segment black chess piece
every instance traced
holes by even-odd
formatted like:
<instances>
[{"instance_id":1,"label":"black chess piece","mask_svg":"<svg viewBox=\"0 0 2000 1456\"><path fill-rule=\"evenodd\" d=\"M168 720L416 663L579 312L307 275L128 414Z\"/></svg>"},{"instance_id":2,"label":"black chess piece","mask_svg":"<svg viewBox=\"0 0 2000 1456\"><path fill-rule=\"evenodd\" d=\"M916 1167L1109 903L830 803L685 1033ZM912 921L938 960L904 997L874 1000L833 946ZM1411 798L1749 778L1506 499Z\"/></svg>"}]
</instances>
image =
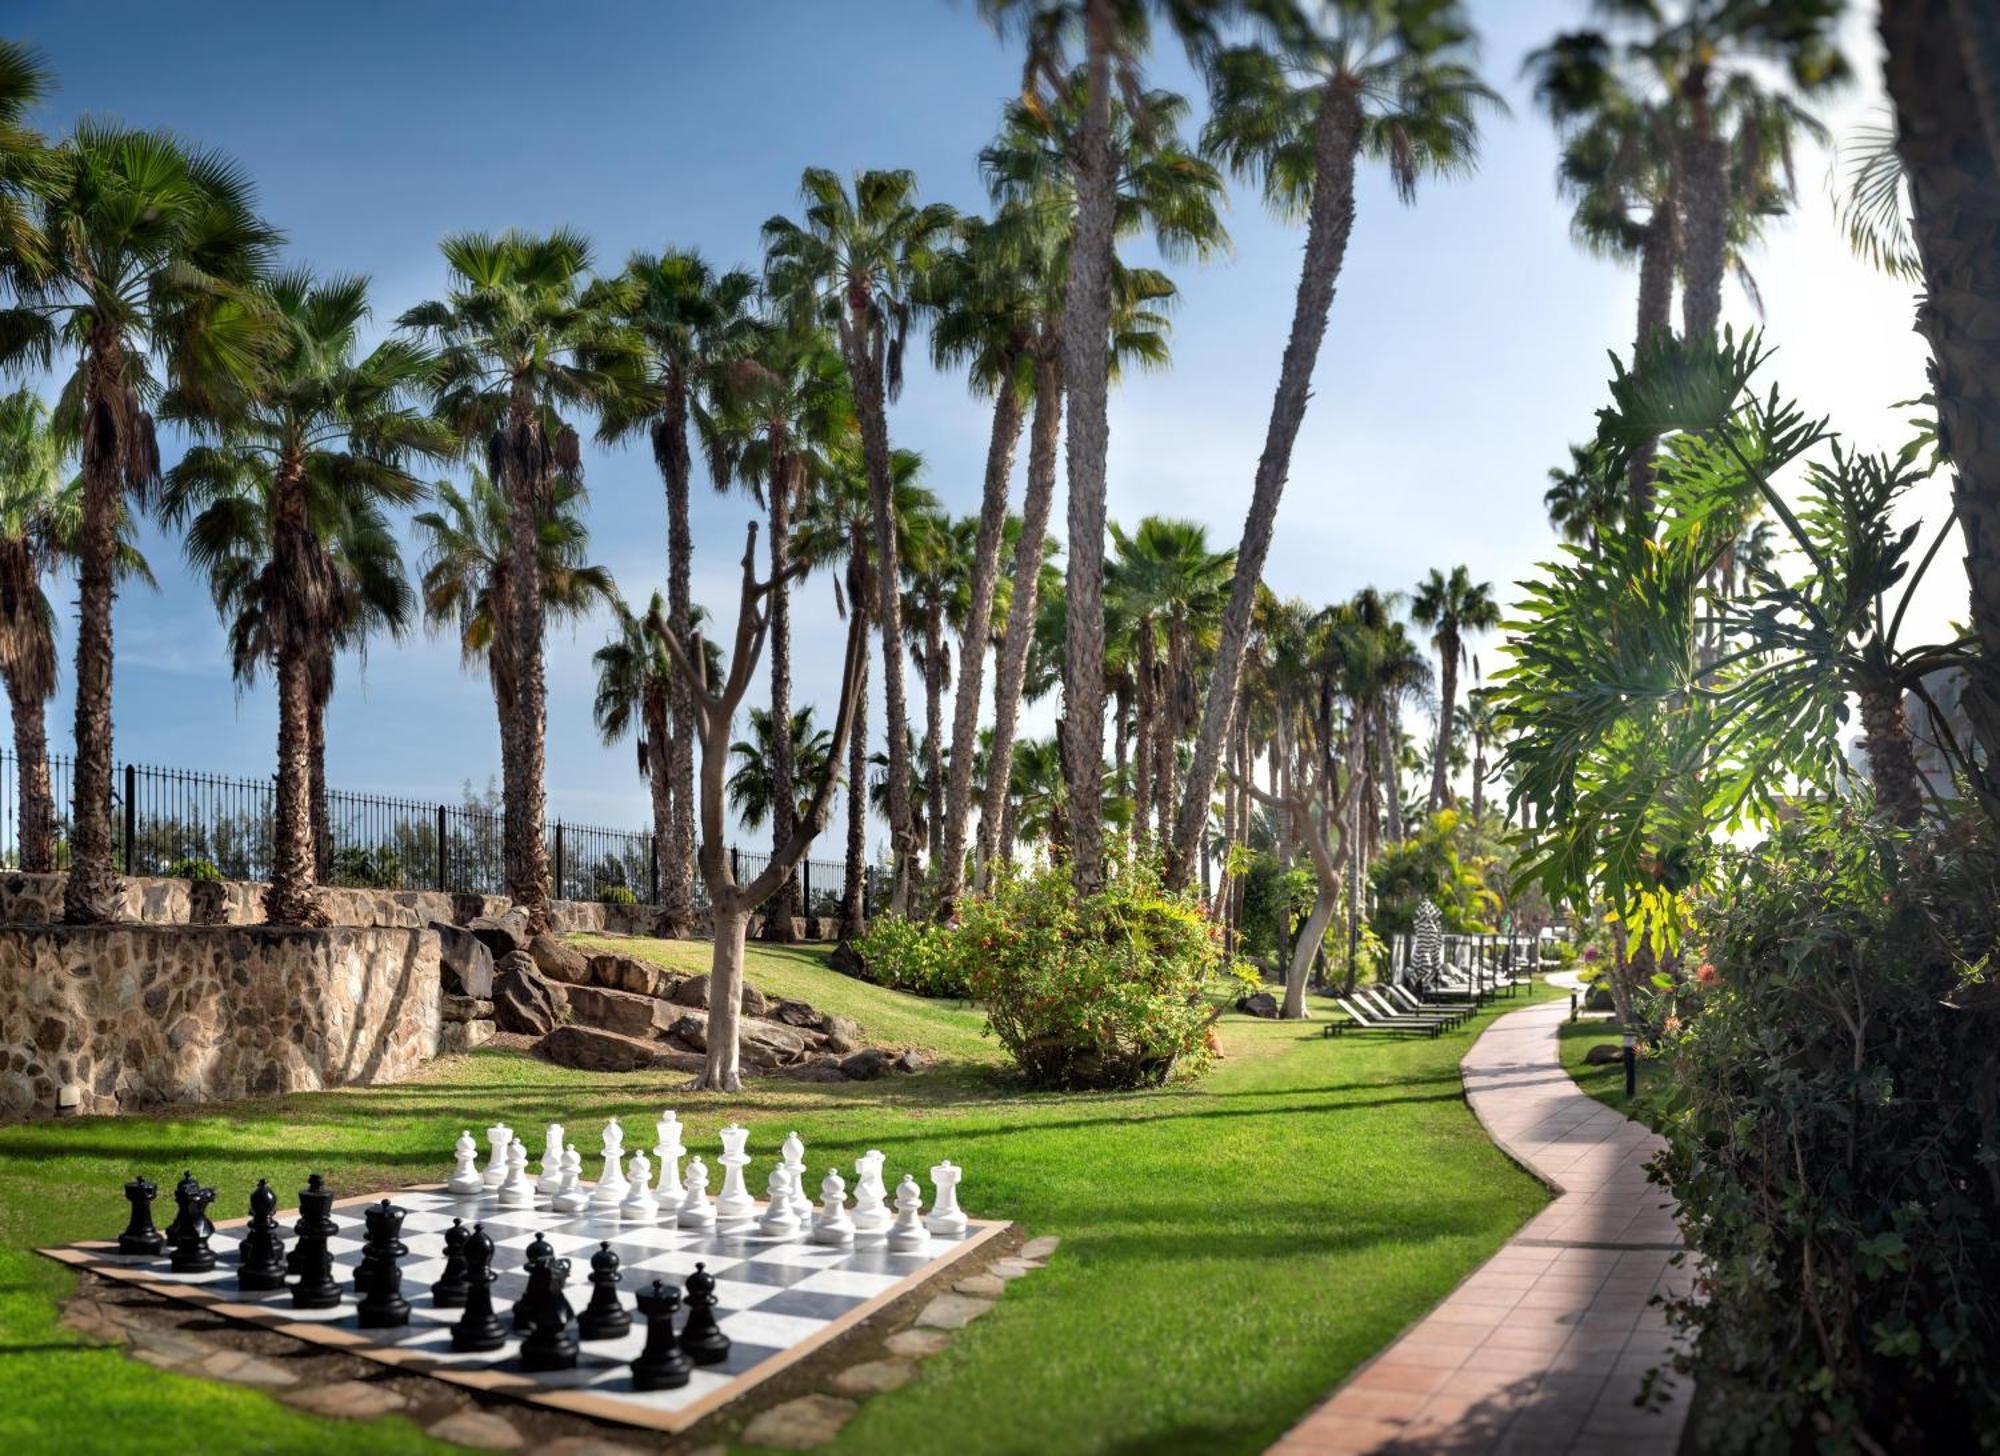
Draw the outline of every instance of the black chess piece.
<instances>
[{"instance_id":1,"label":"black chess piece","mask_svg":"<svg viewBox=\"0 0 2000 1456\"><path fill-rule=\"evenodd\" d=\"M249 1199L250 1219L245 1236L239 1246L238 1286L244 1291L267 1292L284 1288L285 1278L284 1245L275 1216L277 1197L265 1178L259 1180Z\"/></svg>"},{"instance_id":2,"label":"black chess piece","mask_svg":"<svg viewBox=\"0 0 2000 1456\"><path fill-rule=\"evenodd\" d=\"M542 1233L538 1232L523 1252L523 1268L530 1278L529 1288L534 1289L533 1272L536 1266L553 1258L555 1250ZM525 1297L516 1303L513 1314L513 1327L517 1333L526 1333L531 1327L531 1311Z\"/></svg>"},{"instance_id":3,"label":"black chess piece","mask_svg":"<svg viewBox=\"0 0 2000 1456\"><path fill-rule=\"evenodd\" d=\"M165 1231L164 1240L167 1246L172 1247L178 1243L187 1226L188 1197L201 1186L190 1171L184 1171L181 1179L176 1183L173 1193L176 1206L176 1215Z\"/></svg>"},{"instance_id":4,"label":"black chess piece","mask_svg":"<svg viewBox=\"0 0 2000 1456\"><path fill-rule=\"evenodd\" d=\"M329 1213L336 1194L325 1185L322 1174L309 1175L308 1187L299 1194L300 1217L294 1227L298 1240L286 1265L299 1277L291 1295L293 1307L313 1309L333 1308L341 1303L342 1289L333 1276L333 1257L327 1242L335 1230Z\"/></svg>"},{"instance_id":5,"label":"black chess piece","mask_svg":"<svg viewBox=\"0 0 2000 1456\"><path fill-rule=\"evenodd\" d=\"M570 1260L551 1257L535 1265L530 1277L529 1293L523 1300L532 1305L530 1331L522 1343L520 1353L521 1369L531 1372L571 1369L577 1365L579 1349L577 1337L572 1331L573 1310L562 1291L571 1267Z\"/></svg>"},{"instance_id":6,"label":"black chess piece","mask_svg":"<svg viewBox=\"0 0 2000 1456\"><path fill-rule=\"evenodd\" d=\"M215 1228L206 1213L215 1196L215 1189L198 1187L186 1193L183 1207L184 1219L177 1219L182 1229L174 1244L170 1262L172 1270L179 1273L205 1273L216 1267L216 1257L208 1242Z\"/></svg>"},{"instance_id":7,"label":"black chess piece","mask_svg":"<svg viewBox=\"0 0 2000 1456\"><path fill-rule=\"evenodd\" d=\"M157 1184L142 1176L135 1176L124 1185L125 1195L131 1205L128 1226L117 1240L118 1253L125 1255L159 1256L167 1245L164 1236L154 1223L152 1208L158 1193Z\"/></svg>"},{"instance_id":8,"label":"black chess piece","mask_svg":"<svg viewBox=\"0 0 2000 1456\"><path fill-rule=\"evenodd\" d=\"M680 1342L694 1364L705 1365L719 1364L727 1359L731 1346L730 1338L721 1331L714 1312L717 1304L714 1276L707 1273L704 1263L697 1262L694 1273L688 1276L685 1286L688 1314Z\"/></svg>"},{"instance_id":9,"label":"black chess piece","mask_svg":"<svg viewBox=\"0 0 2000 1456\"><path fill-rule=\"evenodd\" d=\"M366 1209L364 1215L367 1232L366 1254L370 1256L368 1281L357 1309L357 1322L361 1328L388 1328L408 1325L411 1307L401 1293L401 1272L399 1261L409 1250L399 1237L407 1211L386 1199Z\"/></svg>"},{"instance_id":10,"label":"black chess piece","mask_svg":"<svg viewBox=\"0 0 2000 1456\"><path fill-rule=\"evenodd\" d=\"M608 1241L602 1241L598 1252L592 1256L589 1280L593 1287L590 1301L578 1318L580 1338L584 1340L614 1339L629 1333L632 1323L631 1313L619 1303L615 1287L621 1282L620 1258Z\"/></svg>"},{"instance_id":11,"label":"black chess piece","mask_svg":"<svg viewBox=\"0 0 2000 1456\"><path fill-rule=\"evenodd\" d=\"M463 1241L467 1289L463 1315L452 1327L451 1338L454 1349L464 1352L496 1351L506 1343L507 1326L494 1314L491 1287L497 1276L492 1266L494 1244L481 1225L475 1224Z\"/></svg>"},{"instance_id":12,"label":"black chess piece","mask_svg":"<svg viewBox=\"0 0 2000 1456\"><path fill-rule=\"evenodd\" d=\"M455 1218L444 1236L446 1262L443 1275L431 1285L432 1304L441 1308L459 1308L465 1305L468 1292L467 1264L464 1249L471 1232L459 1218Z\"/></svg>"},{"instance_id":13,"label":"black chess piece","mask_svg":"<svg viewBox=\"0 0 2000 1456\"><path fill-rule=\"evenodd\" d=\"M674 1329L674 1317L681 1303L679 1290L656 1279L648 1289L641 1289L636 1296L637 1307L648 1317L645 1347L631 1365L634 1387L641 1391L678 1388L688 1383L693 1365Z\"/></svg>"}]
</instances>

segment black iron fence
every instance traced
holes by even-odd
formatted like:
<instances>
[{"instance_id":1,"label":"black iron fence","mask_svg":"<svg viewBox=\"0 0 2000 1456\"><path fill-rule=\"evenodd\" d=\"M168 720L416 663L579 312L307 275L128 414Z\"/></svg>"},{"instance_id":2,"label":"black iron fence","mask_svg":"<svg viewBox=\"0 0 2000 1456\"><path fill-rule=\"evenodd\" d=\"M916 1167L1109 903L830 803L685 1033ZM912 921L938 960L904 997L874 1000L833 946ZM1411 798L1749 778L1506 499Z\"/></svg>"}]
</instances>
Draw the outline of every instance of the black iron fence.
<instances>
[{"instance_id":1,"label":"black iron fence","mask_svg":"<svg viewBox=\"0 0 2000 1456\"><path fill-rule=\"evenodd\" d=\"M501 894L505 888L502 815L476 803L446 804L328 788L321 851L325 883L344 886ZM114 778L113 819L116 850L127 875L182 874L205 862L227 879L260 880L270 873L275 783L150 765L126 764ZM557 899L660 902L660 866L654 834L552 819L546 829L553 892ZM847 865L840 861L807 860L797 868L805 914L837 914ZM12 752L0 752L0 867L20 864L18 764ZM50 764L58 869L67 865L73 766L68 757L52 756ZM757 874L769 861L769 854L730 848L738 881ZM865 892L872 903L877 877L872 869L864 875ZM705 892L696 876L697 901L705 904Z\"/></svg>"}]
</instances>

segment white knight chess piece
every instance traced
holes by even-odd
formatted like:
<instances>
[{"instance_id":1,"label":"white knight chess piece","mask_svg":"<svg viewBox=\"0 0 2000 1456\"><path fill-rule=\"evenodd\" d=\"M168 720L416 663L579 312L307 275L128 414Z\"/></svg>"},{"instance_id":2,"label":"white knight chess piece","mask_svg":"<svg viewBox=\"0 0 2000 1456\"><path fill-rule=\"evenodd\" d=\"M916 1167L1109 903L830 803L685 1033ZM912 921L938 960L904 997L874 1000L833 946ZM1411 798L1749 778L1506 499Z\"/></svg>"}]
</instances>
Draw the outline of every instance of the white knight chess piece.
<instances>
[{"instance_id":1,"label":"white knight chess piece","mask_svg":"<svg viewBox=\"0 0 2000 1456\"><path fill-rule=\"evenodd\" d=\"M926 1228L933 1235L950 1238L962 1238L967 1230L967 1219L958 1206L957 1189L963 1170L946 1159L930 1169L930 1177L936 1193L932 1211L926 1220Z\"/></svg>"},{"instance_id":2,"label":"white knight chess piece","mask_svg":"<svg viewBox=\"0 0 2000 1456\"><path fill-rule=\"evenodd\" d=\"M805 1191L806 1170L804 1161L805 1147L796 1131L788 1133L781 1147L780 1156L789 1176L789 1196L792 1214L801 1227L807 1226L813 1215L814 1205Z\"/></svg>"},{"instance_id":3,"label":"white knight chess piece","mask_svg":"<svg viewBox=\"0 0 2000 1456\"><path fill-rule=\"evenodd\" d=\"M821 1185L822 1204L813 1217L811 1238L814 1243L835 1247L845 1247L853 1243L855 1228L845 1209L845 1182L834 1168L829 1170Z\"/></svg>"},{"instance_id":4,"label":"white knight chess piece","mask_svg":"<svg viewBox=\"0 0 2000 1456\"><path fill-rule=\"evenodd\" d=\"M456 1143L454 1153L454 1168L447 1183L447 1192L462 1197L479 1195L485 1191L486 1184L478 1165L478 1151L476 1142L469 1130L461 1133Z\"/></svg>"},{"instance_id":5,"label":"white knight chess piece","mask_svg":"<svg viewBox=\"0 0 2000 1456\"><path fill-rule=\"evenodd\" d=\"M921 1219L922 1196L920 1187L913 1176L906 1174L901 1178L896 1194L896 1212L887 1242L891 1251L909 1253L922 1252L928 1245L930 1236Z\"/></svg>"},{"instance_id":6,"label":"white knight chess piece","mask_svg":"<svg viewBox=\"0 0 2000 1456\"><path fill-rule=\"evenodd\" d=\"M871 1150L855 1163L857 1177L852 1221L857 1234L886 1233L891 1223L891 1215L885 1204L886 1192L882 1176L885 1155L878 1150Z\"/></svg>"}]
</instances>

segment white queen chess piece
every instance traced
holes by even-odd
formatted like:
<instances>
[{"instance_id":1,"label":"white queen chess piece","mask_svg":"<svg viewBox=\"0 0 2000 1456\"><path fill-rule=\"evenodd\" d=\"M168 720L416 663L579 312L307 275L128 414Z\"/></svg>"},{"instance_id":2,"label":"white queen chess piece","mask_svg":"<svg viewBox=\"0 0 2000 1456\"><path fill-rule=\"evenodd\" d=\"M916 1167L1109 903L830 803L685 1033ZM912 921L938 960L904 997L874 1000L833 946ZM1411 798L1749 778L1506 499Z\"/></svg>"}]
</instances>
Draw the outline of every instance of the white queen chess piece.
<instances>
[{"instance_id":1,"label":"white queen chess piece","mask_svg":"<svg viewBox=\"0 0 2000 1456\"><path fill-rule=\"evenodd\" d=\"M781 1146L780 1156L789 1176L789 1197L792 1215L803 1229L813 1217L814 1207L810 1198L804 1191L806 1172L804 1161L805 1147L796 1131L788 1133Z\"/></svg>"},{"instance_id":2,"label":"white queen chess piece","mask_svg":"<svg viewBox=\"0 0 2000 1456\"><path fill-rule=\"evenodd\" d=\"M963 1170L946 1159L930 1169L930 1177L936 1193L932 1211L926 1220L927 1231L936 1236L961 1239L967 1231L967 1219L958 1206L957 1189Z\"/></svg>"},{"instance_id":3,"label":"white queen chess piece","mask_svg":"<svg viewBox=\"0 0 2000 1456\"><path fill-rule=\"evenodd\" d=\"M659 1215L659 1206L651 1187L651 1163L642 1150L632 1154L629 1161L629 1190L619 1209L619 1216L622 1223L648 1225L656 1223Z\"/></svg>"},{"instance_id":4,"label":"white queen chess piece","mask_svg":"<svg viewBox=\"0 0 2000 1456\"><path fill-rule=\"evenodd\" d=\"M822 1204L813 1216L811 1236L813 1243L834 1247L846 1247L853 1243L855 1229L845 1207L845 1182L834 1168L829 1170L821 1185Z\"/></svg>"},{"instance_id":5,"label":"white queen chess piece","mask_svg":"<svg viewBox=\"0 0 2000 1456\"><path fill-rule=\"evenodd\" d=\"M930 1236L921 1219L922 1196L920 1187L913 1176L906 1174L900 1180L896 1194L896 1213L887 1240L890 1251L909 1253L922 1252L927 1248Z\"/></svg>"},{"instance_id":6,"label":"white queen chess piece","mask_svg":"<svg viewBox=\"0 0 2000 1456\"><path fill-rule=\"evenodd\" d=\"M506 1160L506 1172L496 1192L497 1202L503 1208L533 1208L535 1195L535 1185L527 1176L528 1156L526 1146L518 1138L509 1145Z\"/></svg>"},{"instance_id":7,"label":"white queen chess piece","mask_svg":"<svg viewBox=\"0 0 2000 1456\"><path fill-rule=\"evenodd\" d=\"M571 1214L584 1213L590 1208L590 1191L584 1187L581 1175L583 1158L574 1145L570 1145L563 1154L561 1168L561 1186L550 1202L556 1212Z\"/></svg>"},{"instance_id":8,"label":"white queen chess piece","mask_svg":"<svg viewBox=\"0 0 2000 1456\"><path fill-rule=\"evenodd\" d=\"M801 1225L792 1208L792 1174L782 1162L772 1168L767 1185L767 1200L766 1209L758 1225L759 1234L766 1239L781 1242L793 1241L799 1237Z\"/></svg>"},{"instance_id":9,"label":"white queen chess piece","mask_svg":"<svg viewBox=\"0 0 2000 1456\"><path fill-rule=\"evenodd\" d=\"M718 1223L724 1225L741 1225L757 1216L757 1203L745 1185L745 1169L751 1161L745 1150L749 1129L734 1125L721 1129L719 1136L725 1149L718 1160L724 1169L723 1183L714 1205Z\"/></svg>"},{"instance_id":10,"label":"white queen chess piece","mask_svg":"<svg viewBox=\"0 0 2000 1456\"><path fill-rule=\"evenodd\" d=\"M505 1177L507 1151L514 1139L511 1128L503 1124L495 1124L486 1130L490 1151L489 1159L483 1173L483 1182L488 1189L496 1188Z\"/></svg>"},{"instance_id":11,"label":"white queen chess piece","mask_svg":"<svg viewBox=\"0 0 2000 1456\"><path fill-rule=\"evenodd\" d=\"M690 1160L686 1175L686 1191L676 1215L676 1222L679 1228L701 1230L713 1229L716 1222L715 1209L707 1194L708 1180L707 1167L698 1156Z\"/></svg>"},{"instance_id":12,"label":"white queen chess piece","mask_svg":"<svg viewBox=\"0 0 2000 1456\"><path fill-rule=\"evenodd\" d=\"M885 1204L885 1188L881 1171L886 1157L880 1150L871 1150L855 1162L857 1179L852 1220L856 1234L885 1233L891 1224L891 1215Z\"/></svg>"},{"instance_id":13,"label":"white queen chess piece","mask_svg":"<svg viewBox=\"0 0 2000 1456\"><path fill-rule=\"evenodd\" d=\"M663 1112L656 1124L656 1145L653 1151L658 1171L655 1193L664 1206L670 1201L677 1204L684 1194L680 1173L681 1160L687 1154L677 1113L670 1110Z\"/></svg>"},{"instance_id":14,"label":"white queen chess piece","mask_svg":"<svg viewBox=\"0 0 2000 1456\"><path fill-rule=\"evenodd\" d=\"M623 1129L615 1117L607 1122L602 1135L603 1170L593 1190L590 1206L592 1212L615 1216L629 1188L621 1168L623 1158Z\"/></svg>"},{"instance_id":15,"label":"white queen chess piece","mask_svg":"<svg viewBox=\"0 0 2000 1456\"><path fill-rule=\"evenodd\" d=\"M551 1123L545 1131L545 1143L540 1165L540 1175L536 1182L536 1192L544 1196L553 1196L561 1187L561 1168L564 1149L564 1129L560 1123Z\"/></svg>"},{"instance_id":16,"label":"white queen chess piece","mask_svg":"<svg viewBox=\"0 0 2000 1456\"><path fill-rule=\"evenodd\" d=\"M476 1142L469 1130L461 1133L455 1145L453 1171L447 1183L447 1191L456 1196L475 1196L484 1192L486 1187L484 1178L478 1166L478 1151Z\"/></svg>"}]
</instances>

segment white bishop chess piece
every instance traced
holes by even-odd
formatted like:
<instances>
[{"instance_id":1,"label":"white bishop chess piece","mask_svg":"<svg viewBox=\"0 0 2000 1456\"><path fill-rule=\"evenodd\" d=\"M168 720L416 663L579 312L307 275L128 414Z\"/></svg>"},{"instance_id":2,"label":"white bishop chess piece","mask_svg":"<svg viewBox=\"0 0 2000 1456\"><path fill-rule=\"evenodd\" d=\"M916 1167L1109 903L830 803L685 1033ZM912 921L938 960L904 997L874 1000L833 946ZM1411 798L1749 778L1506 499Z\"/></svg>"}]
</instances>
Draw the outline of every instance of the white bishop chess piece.
<instances>
[{"instance_id":1,"label":"white bishop chess piece","mask_svg":"<svg viewBox=\"0 0 2000 1456\"><path fill-rule=\"evenodd\" d=\"M936 1194L932 1210L926 1221L927 1231L936 1236L961 1239L967 1231L967 1218L958 1206L957 1189L963 1171L947 1159L931 1168L930 1175Z\"/></svg>"},{"instance_id":2,"label":"white bishop chess piece","mask_svg":"<svg viewBox=\"0 0 2000 1456\"><path fill-rule=\"evenodd\" d=\"M505 1177L507 1151L514 1139L511 1128L503 1124L495 1124L486 1130L490 1151L489 1159L483 1173L483 1182L488 1189L496 1188Z\"/></svg>"},{"instance_id":3,"label":"white bishop chess piece","mask_svg":"<svg viewBox=\"0 0 2000 1456\"><path fill-rule=\"evenodd\" d=\"M540 1164L540 1174L536 1182L536 1192L546 1197L552 1197L561 1187L562 1175L561 1168L564 1150L564 1127L559 1123L552 1123L546 1128L544 1149Z\"/></svg>"},{"instance_id":4,"label":"white bishop chess piece","mask_svg":"<svg viewBox=\"0 0 2000 1456\"><path fill-rule=\"evenodd\" d=\"M478 1166L478 1151L476 1142L469 1130L461 1133L455 1145L453 1171L447 1183L447 1192L461 1197L476 1196L484 1192L486 1187L484 1178Z\"/></svg>"},{"instance_id":5,"label":"white bishop chess piece","mask_svg":"<svg viewBox=\"0 0 2000 1456\"><path fill-rule=\"evenodd\" d=\"M853 1223L847 1214L845 1204L845 1182L834 1168L829 1170L821 1185L822 1204L813 1217L811 1237L814 1243L834 1247L846 1247L853 1243L855 1231Z\"/></svg>"},{"instance_id":6,"label":"white bishop chess piece","mask_svg":"<svg viewBox=\"0 0 2000 1456\"><path fill-rule=\"evenodd\" d=\"M757 1215L757 1202L747 1189L745 1181L745 1169L751 1161L745 1150L749 1129L732 1125L721 1130L719 1135L724 1149L718 1160L724 1169L723 1182L714 1204L718 1225L745 1225Z\"/></svg>"},{"instance_id":7,"label":"white bishop chess piece","mask_svg":"<svg viewBox=\"0 0 2000 1456\"><path fill-rule=\"evenodd\" d=\"M765 1239L780 1242L787 1242L799 1238L800 1224L792 1209L791 1196L791 1174L784 1164L780 1163L772 1168L767 1185L767 1202L765 1211L758 1224L759 1234Z\"/></svg>"},{"instance_id":8,"label":"white bishop chess piece","mask_svg":"<svg viewBox=\"0 0 2000 1456\"><path fill-rule=\"evenodd\" d=\"M533 1208L536 1187L527 1175L528 1154L525 1144L516 1138L510 1145L506 1157L506 1171L496 1192L497 1201L502 1208Z\"/></svg>"},{"instance_id":9,"label":"white bishop chess piece","mask_svg":"<svg viewBox=\"0 0 2000 1456\"><path fill-rule=\"evenodd\" d=\"M855 1165L857 1176L852 1223L857 1234L873 1234L887 1232L891 1222L891 1215L885 1203L886 1192L881 1171L886 1157L880 1150L869 1150Z\"/></svg>"},{"instance_id":10,"label":"white bishop chess piece","mask_svg":"<svg viewBox=\"0 0 2000 1456\"><path fill-rule=\"evenodd\" d=\"M619 1216L622 1223L651 1225L658 1221L659 1206L651 1187L651 1164L644 1151L632 1153L629 1163L629 1190L619 1209Z\"/></svg>"},{"instance_id":11,"label":"white bishop chess piece","mask_svg":"<svg viewBox=\"0 0 2000 1456\"><path fill-rule=\"evenodd\" d=\"M707 1194L708 1178L707 1167L698 1156L690 1160L686 1175L686 1191L676 1215L676 1224L683 1229L706 1230L714 1228L716 1221L715 1209Z\"/></svg>"},{"instance_id":12,"label":"white bishop chess piece","mask_svg":"<svg viewBox=\"0 0 2000 1456\"><path fill-rule=\"evenodd\" d=\"M570 1214L584 1213L589 1209L591 1193L582 1182L582 1156L573 1143L564 1150L561 1166L561 1186L550 1202L556 1212Z\"/></svg>"},{"instance_id":13,"label":"white bishop chess piece","mask_svg":"<svg viewBox=\"0 0 2000 1456\"><path fill-rule=\"evenodd\" d=\"M628 1186L621 1168L623 1131L616 1117L608 1120L602 1135L603 1170L593 1189L590 1207L593 1213L615 1216L628 1190Z\"/></svg>"},{"instance_id":14,"label":"white bishop chess piece","mask_svg":"<svg viewBox=\"0 0 2000 1456\"><path fill-rule=\"evenodd\" d=\"M685 1196L679 1168L686 1151L682 1136L682 1128L676 1112L664 1111L656 1124L656 1145L653 1151L658 1172L656 1194L664 1206L670 1201L676 1204Z\"/></svg>"},{"instance_id":15,"label":"white bishop chess piece","mask_svg":"<svg viewBox=\"0 0 2000 1456\"><path fill-rule=\"evenodd\" d=\"M780 1156L788 1175L789 1197L792 1214L803 1229L813 1217L814 1205L804 1190L806 1171L804 1160L805 1146L796 1131L789 1133L781 1145Z\"/></svg>"},{"instance_id":16,"label":"white bishop chess piece","mask_svg":"<svg viewBox=\"0 0 2000 1456\"><path fill-rule=\"evenodd\" d=\"M921 1219L922 1197L920 1187L913 1176L906 1174L901 1178L896 1194L896 1213L887 1240L889 1249L895 1252L912 1253L922 1252L927 1248L930 1236Z\"/></svg>"}]
</instances>

